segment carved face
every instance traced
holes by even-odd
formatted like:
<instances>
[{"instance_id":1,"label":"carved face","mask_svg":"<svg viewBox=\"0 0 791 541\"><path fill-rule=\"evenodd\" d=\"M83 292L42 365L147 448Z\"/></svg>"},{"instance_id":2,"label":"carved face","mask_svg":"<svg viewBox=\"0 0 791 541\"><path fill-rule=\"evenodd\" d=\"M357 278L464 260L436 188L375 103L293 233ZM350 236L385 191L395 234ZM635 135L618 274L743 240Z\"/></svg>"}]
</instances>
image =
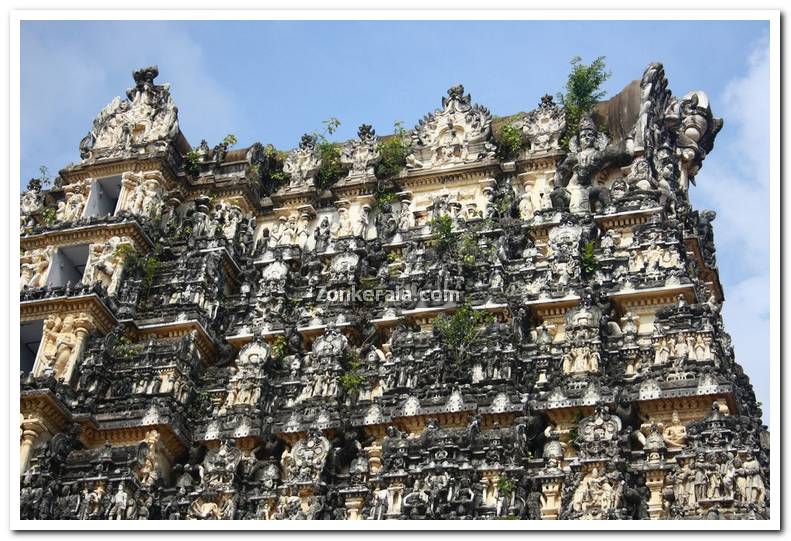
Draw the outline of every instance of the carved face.
<instances>
[{"instance_id":1,"label":"carved face","mask_svg":"<svg viewBox=\"0 0 791 541\"><path fill-rule=\"evenodd\" d=\"M70 332L73 328L74 324L74 320L72 316L67 316L63 321L61 332Z\"/></svg>"},{"instance_id":2,"label":"carved face","mask_svg":"<svg viewBox=\"0 0 791 541\"><path fill-rule=\"evenodd\" d=\"M579 139L581 148L592 148L596 139L596 132L591 129L582 129L579 134Z\"/></svg>"}]
</instances>

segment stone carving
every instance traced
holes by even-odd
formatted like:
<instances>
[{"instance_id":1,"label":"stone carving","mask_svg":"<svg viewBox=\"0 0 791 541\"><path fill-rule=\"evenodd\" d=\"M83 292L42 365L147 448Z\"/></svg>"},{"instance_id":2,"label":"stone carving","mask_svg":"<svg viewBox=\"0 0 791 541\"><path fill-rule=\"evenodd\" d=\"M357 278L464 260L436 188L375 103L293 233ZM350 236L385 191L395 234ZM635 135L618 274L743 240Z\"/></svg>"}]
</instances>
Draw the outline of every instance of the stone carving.
<instances>
[{"instance_id":1,"label":"stone carving","mask_svg":"<svg viewBox=\"0 0 791 541\"><path fill-rule=\"evenodd\" d=\"M156 66L136 70L133 74L135 86L126 91L126 100L117 97L100 112L94 120L92 128L80 143L80 154L83 161L88 160L126 155L138 149L145 151L161 151L179 134L178 111L171 97L168 84L157 85L153 82L160 72Z\"/></svg>"},{"instance_id":2,"label":"stone carving","mask_svg":"<svg viewBox=\"0 0 791 541\"><path fill-rule=\"evenodd\" d=\"M529 151L534 154L560 150L560 139L566 127L565 111L554 103L552 96L547 94L542 97L539 107L524 115L519 125L529 143Z\"/></svg>"},{"instance_id":3,"label":"stone carving","mask_svg":"<svg viewBox=\"0 0 791 541\"><path fill-rule=\"evenodd\" d=\"M289 153L283 165L283 171L291 177L287 189L295 189L315 186L315 176L321 166L321 162L317 153L315 136L306 134L303 135L298 147Z\"/></svg>"},{"instance_id":4,"label":"stone carving","mask_svg":"<svg viewBox=\"0 0 791 541\"><path fill-rule=\"evenodd\" d=\"M49 269L56 250L54 246L47 246L46 248L42 248L26 251L20 258L20 285L21 289L30 288L41 288L46 286Z\"/></svg>"},{"instance_id":5,"label":"stone carving","mask_svg":"<svg viewBox=\"0 0 791 541\"><path fill-rule=\"evenodd\" d=\"M310 137L288 157L258 143L244 150L204 143L185 157L181 137L142 144L151 126L110 148L93 145L84 164L68 167L52 191L31 185L22 231L20 265L23 351L20 431L21 519L227 520L564 519L766 519L770 503L768 438L759 405L724 327L711 212L693 209L682 184L710 149L715 123L701 97L672 98L659 65L651 65L642 82L637 126L614 130L613 145L585 118L567 153L559 145L564 115L548 98L519 125L531 147L507 164L491 154L490 115L454 87L440 109L420 123L406 174L373 183L378 141L366 126L341 152L350 176L317 192L316 141ZM48 269L92 242L83 282L48 286ZM125 171L115 213L96 216L89 192L111 171ZM160 90L147 86L145 74L130 100L146 100ZM68 426L71 418L90 429L84 436ZM612 128L624 119L596 118ZM174 174L149 169L166 162ZM623 99L637 98L632 86Z\"/></svg>"},{"instance_id":6,"label":"stone carving","mask_svg":"<svg viewBox=\"0 0 791 541\"><path fill-rule=\"evenodd\" d=\"M292 453L293 466L290 466L286 476L287 480L297 482L314 483L318 481L323 471L330 449L330 442L317 430L313 428L309 430L306 438L296 443L293 448Z\"/></svg>"},{"instance_id":7,"label":"stone carving","mask_svg":"<svg viewBox=\"0 0 791 541\"><path fill-rule=\"evenodd\" d=\"M27 191L23 192L20 197L20 213L23 218L32 214L39 212L43 206L43 197L41 193L42 187L42 183L40 179L34 179L36 178L30 180L27 187Z\"/></svg>"},{"instance_id":8,"label":"stone carving","mask_svg":"<svg viewBox=\"0 0 791 541\"><path fill-rule=\"evenodd\" d=\"M694 183L694 177L700 167L703 160L713 147L715 137L722 127L723 121L713 116L708 97L704 92L696 91L687 94L680 98L671 98L665 113L665 119L676 147L676 153L679 159L680 176L678 180L678 184L682 191L686 191L690 182Z\"/></svg>"},{"instance_id":9,"label":"stone carving","mask_svg":"<svg viewBox=\"0 0 791 541\"><path fill-rule=\"evenodd\" d=\"M374 168L381 159L378 148L378 139L375 134L375 130L370 125L364 124L358 128L358 139L347 142L343 147L341 154L341 162L350 169L346 178L347 181L356 180L368 180L375 179Z\"/></svg>"},{"instance_id":10,"label":"stone carving","mask_svg":"<svg viewBox=\"0 0 791 541\"><path fill-rule=\"evenodd\" d=\"M122 180L123 185L127 192L124 210L132 214L153 218L159 215L162 209L164 192L159 175L137 175L130 173L124 173Z\"/></svg>"},{"instance_id":11,"label":"stone carving","mask_svg":"<svg viewBox=\"0 0 791 541\"><path fill-rule=\"evenodd\" d=\"M679 417L678 412L674 410L672 417L671 424L664 428L663 433L663 437L668 446L672 448L681 448L684 446L686 439L686 429L685 425L681 424Z\"/></svg>"},{"instance_id":12,"label":"stone carving","mask_svg":"<svg viewBox=\"0 0 791 541\"><path fill-rule=\"evenodd\" d=\"M479 105L472 105L470 94L465 95L463 85L457 85L448 90L448 97L442 98L442 110L438 109L424 117L416 127L413 136L414 152L407 157L407 168L416 169L457 165L494 157L494 145L489 142L491 134L491 115L487 109Z\"/></svg>"},{"instance_id":13,"label":"stone carving","mask_svg":"<svg viewBox=\"0 0 791 541\"><path fill-rule=\"evenodd\" d=\"M597 175L607 167L625 165L632 156L633 151L626 147L618 147L610 146L608 137L597 130L591 116L585 116L580 121L578 133L572 136L569 143L569 154L558 167L554 180L555 188L551 194L553 209L568 209L571 213L587 212L591 210L591 204L597 204L604 207L610 204L609 189L596 184Z\"/></svg>"},{"instance_id":14,"label":"stone carving","mask_svg":"<svg viewBox=\"0 0 791 541\"><path fill-rule=\"evenodd\" d=\"M578 436L575 442L580 454L584 458L592 457L603 458L613 458L618 451L617 446L617 441L622 425L621 419L617 416L611 414L603 407L597 407L595 415L585 418L579 422Z\"/></svg>"},{"instance_id":15,"label":"stone carving","mask_svg":"<svg viewBox=\"0 0 791 541\"><path fill-rule=\"evenodd\" d=\"M573 510L581 515L577 518L585 520L608 518L611 511L615 510L620 500L622 487L619 473L615 472L608 474L595 467L584 478L574 493L572 501Z\"/></svg>"},{"instance_id":16,"label":"stone carving","mask_svg":"<svg viewBox=\"0 0 791 541\"><path fill-rule=\"evenodd\" d=\"M64 201L59 201L56 213L56 217L58 221L67 222L72 222L81 218L83 213L84 208L87 201L87 197L85 193L84 184L77 183L64 187Z\"/></svg>"},{"instance_id":17,"label":"stone carving","mask_svg":"<svg viewBox=\"0 0 791 541\"><path fill-rule=\"evenodd\" d=\"M39 349L36 367L36 375L44 376L51 375L56 379L67 378L79 355L88 330L91 326L86 314L80 314L76 317L70 314L62 318L57 316L50 316L44 321L42 341Z\"/></svg>"},{"instance_id":18,"label":"stone carving","mask_svg":"<svg viewBox=\"0 0 791 541\"><path fill-rule=\"evenodd\" d=\"M89 256L81 283L88 285L101 284L110 296L115 295L119 287L124 265L124 257L120 248L124 246L132 247L131 242L125 238L117 237L112 237L108 242L92 244L89 251Z\"/></svg>"}]
</instances>

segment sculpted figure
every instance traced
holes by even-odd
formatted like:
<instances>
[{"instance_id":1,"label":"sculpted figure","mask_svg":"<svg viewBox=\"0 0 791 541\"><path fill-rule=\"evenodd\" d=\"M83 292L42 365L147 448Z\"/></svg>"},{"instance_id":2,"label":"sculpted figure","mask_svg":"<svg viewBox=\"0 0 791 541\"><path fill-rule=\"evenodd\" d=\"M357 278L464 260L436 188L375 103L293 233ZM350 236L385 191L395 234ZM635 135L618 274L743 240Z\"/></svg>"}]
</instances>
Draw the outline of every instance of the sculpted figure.
<instances>
[{"instance_id":1,"label":"sculpted figure","mask_svg":"<svg viewBox=\"0 0 791 541\"><path fill-rule=\"evenodd\" d=\"M408 199L402 199L398 225L398 229L402 231L407 230L414 227L414 216L411 210L411 201Z\"/></svg>"},{"instance_id":2,"label":"sculpted figure","mask_svg":"<svg viewBox=\"0 0 791 541\"><path fill-rule=\"evenodd\" d=\"M360 211L355 228L354 234L365 239L367 236L369 226L370 218L370 214L371 208L369 204L365 204L361 207Z\"/></svg>"},{"instance_id":3,"label":"sculpted figure","mask_svg":"<svg viewBox=\"0 0 791 541\"><path fill-rule=\"evenodd\" d=\"M324 216L319 224L314 231L314 237L315 243L314 250L319 253L326 251L328 249L330 242L331 228L328 216Z\"/></svg>"},{"instance_id":4,"label":"sculpted figure","mask_svg":"<svg viewBox=\"0 0 791 541\"><path fill-rule=\"evenodd\" d=\"M344 207L338 208L338 223L332 225L332 233L334 238L344 237L352 235L352 225L348 210Z\"/></svg>"},{"instance_id":5,"label":"sculpted figure","mask_svg":"<svg viewBox=\"0 0 791 541\"><path fill-rule=\"evenodd\" d=\"M49 328L45 325L44 335L46 340L54 344L53 350L46 359L46 368L52 370L56 378L61 377L71 365L78 343L74 328L75 321L73 316L68 315L61 321L55 319L53 327Z\"/></svg>"},{"instance_id":6,"label":"sculpted figure","mask_svg":"<svg viewBox=\"0 0 791 541\"><path fill-rule=\"evenodd\" d=\"M56 217L58 221L67 222L73 222L81 217L86 201L86 197L82 194L83 189L81 184L75 184L64 200L58 203L58 207L56 213Z\"/></svg>"},{"instance_id":7,"label":"sculpted figure","mask_svg":"<svg viewBox=\"0 0 791 541\"><path fill-rule=\"evenodd\" d=\"M283 165L283 171L290 176L290 182L288 188L293 189L308 186L313 186L315 183L315 175L320 168L321 162L316 151L316 137L305 133L305 135L303 135L298 148L289 153Z\"/></svg>"},{"instance_id":8,"label":"sculpted figure","mask_svg":"<svg viewBox=\"0 0 791 541\"><path fill-rule=\"evenodd\" d=\"M118 237L114 237L102 244L92 244L82 281L83 284L92 285L96 283L100 283L106 288L108 295L114 295L118 288L121 275L123 271L123 258L118 249L121 245L130 245Z\"/></svg>"},{"instance_id":9,"label":"sculpted figure","mask_svg":"<svg viewBox=\"0 0 791 541\"><path fill-rule=\"evenodd\" d=\"M42 182L40 179L31 179L27 185L28 190L20 195L20 212L23 217L37 212L42 208L43 202L43 198L41 194Z\"/></svg>"},{"instance_id":10,"label":"sculpted figure","mask_svg":"<svg viewBox=\"0 0 791 541\"><path fill-rule=\"evenodd\" d=\"M346 143L343 147L341 155L341 162L350 167L347 179L358 179L356 178L369 179L374 178L374 167L381 160L381 156L378 150L378 140L375 134L375 130L370 125L364 124L358 128L358 139Z\"/></svg>"},{"instance_id":11,"label":"sculpted figure","mask_svg":"<svg viewBox=\"0 0 791 541\"><path fill-rule=\"evenodd\" d=\"M111 520L121 520L126 518L126 514L129 498L123 482L120 482L116 493L113 497L112 504L108 513L108 518Z\"/></svg>"},{"instance_id":12,"label":"sculpted figure","mask_svg":"<svg viewBox=\"0 0 791 541\"><path fill-rule=\"evenodd\" d=\"M591 201L605 206L609 204L609 189L594 185L596 175L608 167L626 165L634 153L625 146L609 146L607 137L596 130L594 122L589 115L581 119L578 132L569 142L569 153L559 166L555 174L554 183L555 188L551 195L553 206L556 210L568 209L572 212L586 212L591 210Z\"/></svg>"},{"instance_id":13,"label":"sculpted figure","mask_svg":"<svg viewBox=\"0 0 791 541\"><path fill-rule=\"evenodd\" d=\"M46 248L29 251L24 254L20 259L20 284L22 289L29 288L41 288L46 286L46 281L52 258L55 254L56 250L54 246L47 246Z\"/></svg>"},{"instance_id":14,"label":"sculpted figure","mask_svg":"<svg viewBox=\"0 0 791 541\"><path fill-rule=\"evenodd\" d=\"M673 411L671 420L671 424L664 428L663 433L663 437L668 446L672 448L679 448L684 446L686 439L686 427L681 422L677 411Z\"/></svg>"}]
</instances>

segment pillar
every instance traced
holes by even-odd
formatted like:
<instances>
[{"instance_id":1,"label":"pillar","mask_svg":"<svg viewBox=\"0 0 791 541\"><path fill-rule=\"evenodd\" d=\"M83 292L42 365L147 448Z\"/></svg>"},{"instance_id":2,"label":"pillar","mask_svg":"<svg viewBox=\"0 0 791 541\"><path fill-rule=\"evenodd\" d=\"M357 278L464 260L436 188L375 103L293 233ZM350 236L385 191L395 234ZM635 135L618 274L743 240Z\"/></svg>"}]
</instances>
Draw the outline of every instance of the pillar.
<instances>
[{"instance_id":1,"label":"pillar","mask_svg":"<svg viewBox=\"0 0 791 541\"><path fill-rule=\"evenodd\" d=\"M374 441L369 447L365 448L367 454L369 467L371 475L376 475L380 470L382 466L382 447L378 441Z\"/></svg>"},{"instance_id":2,"label":"pillar","mask_svg":"<svg viewBox=\"0 0 791 541\"><path fill-rule=\"evenodd\" d=\"M360 520L360 512L363 506L364 501L364 497L359 495L346 495L344 502L347 512L347 520Z\"/></svg>"},{"instance_id":3,"label":"pillar","mask_svg":"<svg viewBox=\"0 0 791 541\"><path fill-rule=\"evenodd\" d=\"M37 423L26 422L22 424L22 430L20 444L20 475L24 474L27 469L35 444L43 432L43 428Z\"/></svg>"},{"instance_id":4,"label":"pillar","mask_svg":"<svg viewBox=\"0 0 791 541\"><path fill-rule=\"evenodd\" d=\"M389 496L387 514L390 515L401 515L401 506L404 487L403 483L394 483L388 486L388 490Z\"/></svg>"},{"instance_id":5,"label":"pillar","mask_svg":"<svg viewBox=\"0 0 791 541\"><path fill-rule=\"evenodd\" d=\"M665 474L664 470L650 470L646 472L646 485L650 491L650 498L648 504L648 510L650 518L654 520L662 518L664 514L663 503L663 493Z\"/></svg>"},{"instance_id":6,"label":"pillar","mask_svg":"<svg viewBox=\"0 0 791 541\"><path fill-rule=\"evenodd\" d=\"M563 477L551 477L542 479L542 491L544 498L541 509L541 520L558 520L561 502L562 482Z\"/></svg>"}]
</instances>

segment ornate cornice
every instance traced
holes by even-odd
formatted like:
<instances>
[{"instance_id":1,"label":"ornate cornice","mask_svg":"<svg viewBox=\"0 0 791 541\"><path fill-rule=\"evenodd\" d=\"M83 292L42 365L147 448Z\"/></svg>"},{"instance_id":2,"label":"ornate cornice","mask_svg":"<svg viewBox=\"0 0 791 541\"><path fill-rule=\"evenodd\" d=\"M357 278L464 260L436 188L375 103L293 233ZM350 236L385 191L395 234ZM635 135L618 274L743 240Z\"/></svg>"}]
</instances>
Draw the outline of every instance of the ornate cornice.
<instances>
[{"instance_id":1,"label":"ornate cornice","mask_svg":"<svg viewBox=\"0 0 791 541\"><path fill-rule=\"evenodd\" d=\"M58 247L92 243L102 243L113 237L129 237L139 252L147 252L154 244L135 220L127 222L106 224L96 224L52 231L40 234L22 237L20 239L20 248L24 250L43 248L50 245Z\"/></svg>"},{"instance_id":2,"label":"ornate cornice","mask_svg":"<svg viewBox=\"0 0 791 541\"><path fill-rule=\"evenodd\" d=\"M90 316L97 329L103 333L109 332L117 323L115 316L96 294L82 296L50 298L20 302L20 321L27 321L42 320L51 315L58 315L86 313Z\"/></svg>"}]
</instances>

